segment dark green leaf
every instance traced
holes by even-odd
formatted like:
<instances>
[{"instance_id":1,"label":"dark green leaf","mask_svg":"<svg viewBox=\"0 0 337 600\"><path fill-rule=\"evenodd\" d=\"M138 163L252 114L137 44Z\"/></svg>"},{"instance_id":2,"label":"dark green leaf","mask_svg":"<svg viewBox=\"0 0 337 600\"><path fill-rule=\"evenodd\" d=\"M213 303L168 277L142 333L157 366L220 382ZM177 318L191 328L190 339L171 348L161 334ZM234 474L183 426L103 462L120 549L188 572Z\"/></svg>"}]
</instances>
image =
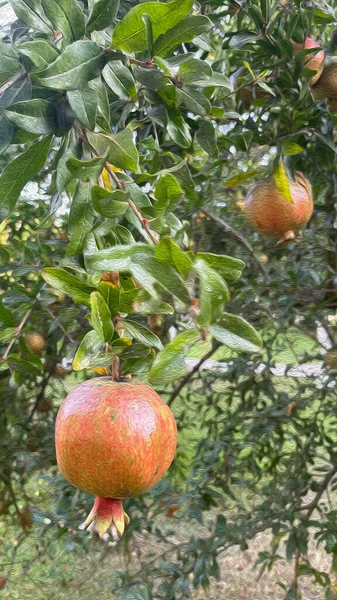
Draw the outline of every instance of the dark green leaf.
<instances>
[{"instance_id":1,"label":"dark green leaf","mask_svg":"<svg viewBox=\"0 0 337 600\"><path fill-rule=\"evenodd\" d=\"M208 153L211 158L218 158L219 151L217 146L216 131L213 126L212 122L205 120L199 120L199 127L197 133L197 140L201 147Z\"/></svg>"},{"instance_id":2,"label":"dark green leaf","mask_svg":"<svg viewBox=\"0 0 337 600\"><path fill-rule=\"evenodd\" d=\"M97 105L97 95L94 89L87 88L82 89L72 90L67 92L67 96L69 104L77 119L87 128L91 130L95 129Z\"/></svg>"},{"instance_id":3,"label":"dark green leaf","mask_svg":"<svg viewBox=\"0 0 337 600\"><path fill-rule=\"evenodd\" d=\"M190 83L199 84L203 81L209 81L212 74L212 69L210 65L206 62L195 58L190 58L183 62L180 67L178 76L183 82L188 84Z\"/></svg>"},{"instance_id":4,"label":"dark green leaf","mask_svg":"<svg viewBox=\"0 0 337 600\"><path fill-rule=\"evenodd\" d=\"M200 298L199 305L200 313L198 317L199 324L203 326L207 326L213 323L219 318L222 313L223 305L229 298L229 291L227 285L220 274L209 266L208 263L203 260L198 258L194 264L194 268L199 277L200 293Z\"/></svg>"},{"instance_id":5,"label":"dark green leaf","mask_svg":"<svg viewBox=\"0 0 337 600\"><path fill-rule=\"evenodd\" d=\"M87 40L81 40L73 43L66 47L60 56L44 70L33 74L34 82L43 87L58 90L72 90L78 88L84 87L88 81L96 77L99 73L100 69L103 65L105 60L103 50L94 42Z\"/></svg>"},{"instance_id":6,"label":"dark green leaf","mask_svg":"<svg viewBox=\"0 0 337 600\"><path fill-rule=\"evenodd\" d=\"M183 275L184 278L186 278L192 266L192 262L191 258L190 253L184 252L172 239L168 238L162 238L157 246L156 245L155 254L156 258L165 264L169 265L173 264L179 273Z\"/></svg>"},{"instance_id":7,"label":"dark green leaf","mask_svg":"<svg viewBox=\"0 0 337 600\"><path fill-rule=\"evenodd\" d=\"M222 275L226 278L235 280L240 277L245 264L242 260L234 258L229 256L223 255L219 255L210 253L198 252L195 258L204 260L210 266L217 271L220 271Z\"/></svg>"},{"instance_id":8,"label":"dark green leaf","mask_svg":"<svg viewBox=\"0 0 337 600\"><path fill-rule=\"evenodd\" d=\"M98 286L98 290L104 299L108 307L110 312L111 318L115 317L119 311L120 305L120 288L112 283L107 281L101 281Z\"/></svg>"},{"instance_id":9,"label":"dark green leaf","mask_svg":"<svg viewBox=\"0 0 337 600\"><path fill-rule=\"evenodd\" d=\"M200 338L199 332L196 329L192 328L184 331L178 334L173 341L169 342L158 354L155 359L149 374L149 380L152 385L164 385L173 381L187 373L191 369L185 364L185 359L190 349Z\"/></svg>"},{"instance_id":10,"label":"dark green leaf","mask_svg":"<svg viewBox=\"0 0 337 600\"><path fill-rule=\"evenodd\" d=\"M70 157L67 161L66 165L75 178L80 179L84 181L96 180L100 174L103 168L106 161L105 157L101 158L97 157L90 160L80 160L74 157Z\"/></svg>"},{"instance_id":11,"label":"dark green leaf","mask_svg":"<svg viewBox=\"0 0 337 600\"><path fill-rule=\"evenodd\" d=\"M81 254L85 238L92 228L94 220L90 204L90 193L91 183L83 181L79 181L76 188L72 201L69 215L68 228L71 242L68 244L66 254L70 256Z\"/></svg>"},{"instance_id":12,"label":"dark green leaf","mask_svg":"<svg viewBox=\"0 0 337 600\"><path fill-rule=\"evenodd\" d=\"M102 187L97 186L93 186L92 191L93 206L96 211L106 217L111 218L118 218L124 214L129 206L127 201L128 193L121 190L118 190L110 192Z\"/></svg>"},{"instance_id":13,"label":"dark green leaf","mask_svg":"<svg viewBox=\"0 0 337 600\"><path fill-rule=\"evenodd\" d=\"M41 170L44 165L48 155L51 140L51 136L47 136L38 141L33 143L25 152L7 164L0 178L0 220L5 219L14 207L19 196L25 185Z\"/></svg>"},{"instance_id":14,"label":"dark green leaf","mask_svg":"<svg viewBox=\"0 0 337 600\"><path fill-rule=\"evenodd\" d=\"M109 342L112 337L114 330L113 325L111 319L110 310L103 297L98 291L96 291L91 293L90 298L90 305L91 309L90 322L92 326L99 335L104 342Z\"/></svg>"},{"instance_id":15,"label":"dark green leaf","mask_svg":"<svg viewBox=\"0 0 337 600\"><path fill-rule=\"evenodd\" d=\"M5 111L6 116L18 126L26 131L39 134L46 134L54 132L58 129L56 118L56 110L53 104L44 99L35 99L14 103L10 108Z\"/></svg>"},{"instance_id":16,"label":"dark green leaf","mask_svg":"<svg viewBox=\"0 0 337 600\"><path fill-rule=\"evenodd\" d=\"M178 94L181 102L185 105L187 109L194 113L198 115L204 116L210 113L211 109L211 105L209 101L203 93L198 91L191 87L186 85L182 88L178 88Z\"/></svg>"},{"instance_id":17,"label":"dark green leaf","mask_svg":"<svg viewBox=\"0 0 337 600\"><path fill-rule=\"evenodd\" d=\"M0 300L0 321L5 325L8 327L14 327L15 325L15 320L10 310L5 307L1 299Z\"/></svg>"},{"instance_id":18,"label":"dark green leaf","mask_svg":"<svg viewBox=\"0 0 337 600\"><path fill-rule=\"evenodd\" d=\"M54 0L42 0L42 4L46 14L53 26L54 31L58 31L62 33L64 42L67 44L80 39L84 36L85 30L85 18L83 10L76 0Z\"/></svg>"},{"instance_id":19,"label":"dark green leaf","mask_svg":"<svg viewBox=\"0 0 337 600\"><path fill-rule=\"evenodd\" d=\"M164 216L166 212L174 206L179 203L183 194L183 191L177 179L173 175L169 173L165 173L159 177L154 192L155 197L157 200L154 207L156 215L160 216Z\"/></svg>"},{"instance_id":20,"label":"dark green leaf","mask_svg":"<svg viewBox=\"0 0 337 600\"><path fill-rule=\"evenodd\" d=\"M55 61L59 54L57 48L52 44L46 40L40 39L37 39L24 42L17 47L20 54L29 58L37 69L41 70L46 68L50 64Z\"/></svg>"},{"instance_id":21,"label":"dark green leaf","mask_svg":"<svg viewBox=\"0 0 337 600\"><path fill-rule=\"evenodd\" d=\"M24 359L18 354L11 354L8 356L7 363L11 369L20 373L41 373L43 366L40 358L36 357L37 358L36 362Z\"/></svg>"},{"instance_id":22,"label":"dark green leaf","mask_svg":"<svg viewBox=\"0 0 337 600\"><path fill-rule=\"evenodd\" d=\"M20 20L34 30L37 30L47 34L51 34L53 30L53 26L47 17L42 7L41 0L10 0L11 5L15 13Z\"/></svg>"},{"instance_id":23,"label":"dark green leaf","mask_svg":"<svg viewBox=\"0 0 337 600\"><path fill-rule=\"evenodd\" d=\"M186 123L181 115L180 111L172 108L167 108L168 115L167 132L170 138L181 147L186 148L190 147L192 143L192 140L188 125Z\"/></svg>"},{"instance_id":24,"label":"dark green leaf","mask_svg":"<svg viewBox=\"0 0 337 600\"><path fill-rule=\"evenodd\" d=\"M150 58L153 56L153 36L152 25L150 17L145 12L142 16L142 19L145 25L146 36L147 48L148 54Z\"/></svg>"},{"instance_id":25,"label":"dark green leaf","mask_svg":"<svg viewBox=\"0 0 337 600\"><path fill-rule=\"evenodd\" d=\"M99 77L89 81L88 86L96 91L97 95L97 105L98 113L102 116L109 131L110 131L110 109L107 91L106 87L102 81L101 77Z\"/></svg>"},{"instance_id":26,"label":"dark green leaf","mask_svg":"<svg viewBox=\"0 0 337 600\"><path fill-rule=\"evenodd\" d=\"M118 9L119 5L119 0L99 0L93 5L86 28L88 32L99 31L108 27L111 26L117 14Z\"/></svg>"},{"instance_id":27,"label":"dark green leaf","mask_svg":"<svg viewBox=\"0 0 337 600\"><path fill-rule=\"evenodd\" d=\"M227 313L223 313L221 320L217 323L212 325L208 328L210 333L215 337L215 339L224 344L231 349L240 352L258 352L262 345L261 339L254 327L241 317Z\"/></svg>"},{"instance_id":28,"label":"dark green leaf","mask_svg":"<svg viewBox=\"0 0 337 600\"><path fill-rule=\"evenodd\" d=\"M168 81L167 77L159 70L151 69L147 69L137 66L134 70L134 74L136 79L145 87L150 89L155 90L163 86L165 86Z\"/></svg>"},{"instance_id":29,"label":"dark green leaf","mask_svg":"<svg viewBox=\"0 0 337 600\"><path fill-rule=\"evenodd\" d=\"M207 31L212 27L212 23L208 17L196 15L197 16L190 16L186 18L173 28L163 35L158 38L154 46L154 54L163 57L167 57L171 52L173 50L183 42L189 42L199 35Z\"/></svg>"},{"instance_id":30,"label":"dark green leaf","mask_svg":"<svg viewBox=\"0 0 337 600\"><path fill-rule=\"evenodd\" d=\"M129 69L120 61L116 60L117 61L110 61L104 68L102 74L107 84L116 95L123 99L135 101L137 97L137 93L134 79Z\"/></svg>"},{"instance_id":31,"label":"dark green leaf","mask_svg":"<svg viewBox=\"0 0 337 600\"><path fill-rule=\"evenodd\" d=\"M176 25L187 16L193 4L193 0L172 0L174 1L164 3L156 2L148 2L139 4L130 10L116 27L113 34L111 48L118 48L127 52L135 53L145 50L147 46L146 28L142 17L145 12L151 21L154 42L160 35L165 33Z\"/></svg>"},{"instance_id":32,"label":"dark green leaf","mask_svg":"<svg viewBox=\"0 0 337 600\"><path fill-rule=\"evenodd\" d=\"M73 301L85 305L90 306L90 295L95 289L94 287L86 283L62 269L49 267L42 271L42 277L49 285L72 297Z\"/></svg>"}]
</instances>

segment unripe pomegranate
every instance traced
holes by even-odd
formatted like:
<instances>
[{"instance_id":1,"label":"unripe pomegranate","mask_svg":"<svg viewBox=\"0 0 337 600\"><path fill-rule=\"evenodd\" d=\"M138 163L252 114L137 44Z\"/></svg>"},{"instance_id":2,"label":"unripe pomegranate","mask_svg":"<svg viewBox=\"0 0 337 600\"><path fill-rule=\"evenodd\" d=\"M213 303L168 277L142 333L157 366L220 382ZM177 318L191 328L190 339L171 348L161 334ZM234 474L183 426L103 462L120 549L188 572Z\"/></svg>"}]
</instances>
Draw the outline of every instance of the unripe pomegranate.
<instances>
[{"instance_id":1,"label":"unripe pomegranate","mask_svg":"<svg viewBox=\"0 0 337 600\"><path fill-rule=\"evenodd\" d=\"M310 182L304 177L302 173L295 172L295 181L288 180L293 203L290 203L282 194L272 177L266 179L258 183L250 189L246 198L246 205L245 205L247 217L254 229L260 233L267 236L278 236L281 241L294 238L295 233L293 232L308 222L313 212L313 202L311 186Z\"/></svg>"},{"instance_id":2,"label":"unripe pomegranate","mask_svg":"<svg viewBox=\"0 0 337 600\"><path fill-rule=\"evenodd\" d=\"M310 82L313 86L317 82L321 75L323 71L324 67L325 54L323 50L321 50L314 54L312 53L306 55L304 59L305 67L313 71L317 72L311 77ZM306 38L304 44L298 44L293 42L294 53L296 54L303 49L308 50L312 48L320 47L320 44L311 38Z\"/></svg>"},{"instance_id":3,"label":"unripe pomegranate","mask_svg":"<svg viewBox=\"0 0 337 600\"><path fill-rule=\"evenodd\" d=\"M7 580L7 576L3 574L0 574L0 590L6 589L5 588Z\"/></svg>"},{"instance_id":4,"label":"unripe pomegranate","mask_svg":"<svg viewBox=\"0 0 337 600\"><path fill-rule=\"evenodd\" d=\"M40 353L45 347L46 345L46 341L40 333L34 332L26 335L26 340L27 344L32 351L36 353Z\"/></svg>"},{"instance_id":5,"label":"unripe pomegranate","mask_svg":"<svg viewBox=\"0 0 337 600\"><path fill-rule=\"evenodd\" d=\"M117 382L108 377L102 377L84 382L70 392L62 404L57 417L55 434L57 462L64 477L74 486L96 496L93 508L85 523L85 529L95 520L100 536L104 534L111 524L115 525L119 535L123 535L124 528L129 519L123 510L122 500L142 493L150 489L164 474L173 460L177 439L177 428L173 414L167 405L153 389L137 381Z\"/></svg>"},{"instance_id":6,"label":"unripe pomegranate","mask_svg":"<svg viewBox=\"0 0 337 600\"><path fill-rule=\"evenodd\" d=\"M331 111L333 112L337 111L337 56L331 58L330 63L326 65L320 78L316 85L312 88L312 93L315 100L319 100L324 98L328 99L329 106Z\"/></svg>"}]
</instances>

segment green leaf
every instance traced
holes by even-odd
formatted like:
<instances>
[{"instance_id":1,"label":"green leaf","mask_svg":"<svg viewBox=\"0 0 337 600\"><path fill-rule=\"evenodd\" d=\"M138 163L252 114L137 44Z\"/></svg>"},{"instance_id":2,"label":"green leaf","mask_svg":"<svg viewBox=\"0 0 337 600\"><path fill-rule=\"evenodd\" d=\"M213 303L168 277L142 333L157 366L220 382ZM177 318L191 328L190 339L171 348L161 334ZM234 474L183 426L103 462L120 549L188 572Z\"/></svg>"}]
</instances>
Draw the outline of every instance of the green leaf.
<instances>
[{"instance_id":1,"label":"green leaf","mask_svg":"<svg viewBox=\"0 0 337 600\"><path fill-rule=\"evenodd\" d=\"M148 346L152 346L160 350L164 347L160 339L152 332L142 325L134 321L130 320L124 320L122 323L125 328L125 331L127 335L141 343Z\"/></svg>"},{"instance_id":2,"label":"green leaf","mask_svg":"<svg viewBox=\"0 0 337 600\"><path fill-rule=\"evenodd\" d=\"M97 95L94 89L87 88L79 89L68 91L67 94L68 101L73 112L78 120L87 128L91 130L95 129L97 105Z\"/></svg>"},{"instance_id":3,"label":"green leaf","mask_svg":"<svg viewBox=\"0 0 337 600\"><path fill-rule=\"evenodd\" d=\"M194 264L194 269L197 273L199 277L200 295L199 305L200 313L197 320L201 326L207 326L216 321L222 313L223 305L229 298L229 291L226 283L220 274L209 266L205 260L198 258Z\"/></svg>"},{"instance_id":4,"label":"green leaf","mask_svg":"<svg viewBox=\"0 0 337 600\"><path fill-rule=\"evenodd\" d=\"M49 285L70 296L71 296L74 301L87 306L90 306L90 295L95 289L94 287L84 282L80 279L72 275L63 269L49 267L42 270L42 277Z\"/></svg>"},{"instance_id":5,"label":"green leaf","mask_svg":"<svg viewBox=\"0 0 337 600\"><path fill-rule=\"evenodd\" d=\"M199 120L198 124L199 126L196 134L197 140L200 145L208 154L212 158L217 158L219 154L218 145L217 147L216 129L213 127L212 122L205 120Z\"/></svg>"},{"instance_id":6,"label":"green leaf","mask_svg":"<svg viewBox=\"0 0 337 600\"><path fill-rule=\"evenodd\" d=\"M103 51L96 43L88 40L81 40L73 43L66 47L60 56L44 70L32 74L33 81L40 86L58 90L69 90L84 87L88 81L98 76L105 59Z\"/></svg>"},{"instance_id":7,"label":"green leaf","mask_svg":"<svg viewBox=\"0 0 337 600\"><path fill-rule=\"evenodd\" d=\"M39 134L46 134L54 132L58 129L56 117L56 110L53 104L44 99L31 99L13 104L9 109L5 111L6 116L18 126L26 131Z\"/></svg>"},{"instance_id":8,"label":"green leaf","mask_svg":"<svg viewBox=\"0 0 337 600\"><path fill-rule=\"evenodd\" d=\"M211 105L209 101L203 93L198 91L191 87L186 85L184 88L178 88L178 93L180 100L186 107L189 110L195 114L199 115L204 116L210 113L211 109Z\"/></svg>"},{"instance_id":9,"label":"green leaf","mask_svg":"<svg viewBox=\"0 0 337 600\"><path fill-rule=\"evenodd\" d=\"M154 46L154 55L162 57L166 57L177 47L184 42L189 42L199 35L210 30L212 26L212 23L208 17L196 15L197 16L190 16L186 18L166 33L158 38Z\"/></svg>"},{"instance_id":10,"label":"green leaf","mask_svg":"<svg viewBox=\"0 0 337 600\"><path fill-rule=\"evenodd\" d=\"M51 136L47 136L38 141L33 143L25 152L7 164L0 178L0 221L5 219L14 207L19 196L25 185L41 170L45 163L48 155L51 140Z\"/></svg>"},{"instance_id":11,"label":"green leaf","mask_svg":"<svg viewBox=\"0 0 337 600\"><path fill-rule=\"evenodd\" d=\"M93 186L92 191L93 206L96 211L106 217L111 218L117 218L123 215L126 211L129 205L126 199L129 197L127 192L120 190L110 192L102 187L97 186Z\"/></svg>"},{"instance_id":12,"label":"green leaf","mask_svg":"<svg viewBox=\"0 0 337 600\"><path fill-rule=\"evenodd\" d=\"M89 33L93 31L99 31L108 27L111 26L117 14L119 6L119 0L99 0L93 5L86 28Z\"/></svg>"},{"instance_id":13,"label":"green leaf","mask_svg":"<svg viewBox=\"0 0 337 600\"><path fill-rule=\"evenodd\" d=\"M217 340L231 349L240 352L258 352L262 345L261 339L254 327L241 317L227 313L223 313L221 320L217 323L210 326L208 329L211 334Z\"/></svg>"},{"instance_id":14,"label":"green leaf","mask_svg":"<svg viewBox=\"0 0 337 600\"><path fill-rule=\"evenodd\" d=\"M105 281L99 282L98 289L99 293L101 294L109 308L110 313L112 320L116 316L119 311L120 307L120 288L111 282Z\"/></svg>"},{"instance_id":15,"label":"green leaf","mask_svg":"<svg viewBox=\"0 0 337 600\"><path fill-rule=\"evenodd\" d=\"M114 135L88 132L87 134L90 143L100 155L104 155L108 153L108 160L116 166L120 168L138 172L139 166L139 157L138 152L133 140L133 134L131 129L128 127Z\"/></svg>"},{"instance_id":16,"label":"green leaf","mask_svg":"<svg viewBox=\"0 0 337 600\"><path fill-rule=\"evenodd\" d=\"M154 191L154 195L157 201L154 206L155 214L162 217L166 214L167 211L177 204L178 204L182 197L183 191L178 181L175 176L169 173L165 173L159 177Z\"/></svg>"},{"instance_id":17,"label":"green leaf","mask_svg":"<svg viewBox=\"0 0 337 600\"><path fill-rule=\"evenodd\" d=\"M189 58L180 65L178 76L180 80L187 84L191 83L198 84L204 80L209 81L212 74L212 69L210 65L206 62L195 58Z\"/></svg>"},{"instance_id":18,"label":"green leaf","mask_svg":"<svg viewBox=\"0 0 337 600\"><path fill-rule=\"evenodd\" d=\"M283 162L280 162L277 167L273 174L273 178L277 187L279 191L283 196L289 203L293 203L293 199L291 193L289 181L287 176Z\"/></svg>"},{"instance_id":19,"label":"green leaf","mask_svg":"<svg viewBox=\"0 0 337 600\"><path fill-rule=\"evenodd\" d=\"M30 59L37 69L41 70L46 68L50 63L54 62L59 55L57 48L52 44L46 40L40 39L33 40L27 41L17 46L18 52L24 56L28 57Z\"/></svg>"},{"instance_id":20,"label":"green leaf","mask_svg":"<svg viewBox=\"0 0 337 600\"><path fill-rule=\"evenodd\" d=\"M147 46L146 27L142 18L144 13L148 15L152 25L153 41L163 34L177 25L180 21L186 17L192 8L193 0L172 0L174 1L164 3L156 2L144 2L130 9L121 22L117 24L113 34L111 48L118 48L127 52L134 53L145 50Z\"/></svg>"},{"instance_id":21,"label":"green leaf","mask_svg":"<svg viewBox=\"0 0 337 600\"><path fill-rule=\"evenodd\" d=\"M89 81L88 86L96 91L97 95L97 107L98 113L102 116L105 121L107 129L110 131L110 109L108 96L106 87L101 78L99 77Z\"/></svg>"},{"instance_id":22,"label":"green leaf","mask_svg":"<svg viewBox=\"0 0 337 600\"><path fill-rule=\"evenodd\" d=\"M155 249L147 244L136 243L131 245L120 245L116 247L97 251L93 254L87 254L86 259L87 268L94 271L130 271L136 281L153 297L158 297L157 284L161 286L174 296L186 304L189 304L190 300L189 294L185 286L183 281L174 269L163 264L155 258Z\"/></svg>"},{"instance_id":23,"label":"green leaf","mask_svg":"<svg viewBox=\"0 0 337 600\"><path fill-rule=\"evenodd\" d=\"M159 70L142 68L137 66L134 70L135 77L143 86L152 90L156 90L161 87L166 85L168 81L167 77Z\"/></svg>"},{"instance_id":24,"label":"green leaf","mask_svg":"<svg viewBox=\"0 0 337 600\"><path fill-rule=\"evenodd\" d=\"M68 242L66 253L67 256L72 256L81 254L86 235L91 231L93 225L94 219L90 204L90 193L91 183L89 182L79 181L76 188L72 201L69 215L68 230L71 240L69 244Z\"/></svg>"},{"instance_id":25,"label":"green leaf","mask_svg":"<svg viewBox=\"0 0 337 600\"><path fill-rule=\"evenodd\" d=\"M162 238L158 244L155 249L155 254L156 258L165 264L169 265L173 264L179 273L183 275L185 279L188 275L192 266L192 262L190 254L185 252L177 245L175 241L169 238Z\"/></svg>"},{"instance_id":26,"label":"green leaf","mask_svg":"<svg viewBox=\"0 0 337 600\"><path fill-rule=\"evenodd\" d=\"M259 172L255 170L250 170L243 173L241 173L227 180L224 185L227 187L233 187L242 183L250 179L255 176Z\"/></svg>"},{"instance_id":27,"label":"green leaf","mask_svg":"<svg viewBox=\"0 0 337 600\"><path fill-rule=\"evenodd\" d=\"M10 354L8 357L7 362L10 368L15 371L21 373L39 373L42 371L43 367L41 360L38 356L35 362L24 359L18 354Z\"/></svg>"},{"instance_id":28,"label":"green leaf","mask_svg":"<svg viewBox=\"0 0 337 600\"><path fill-rule=\"evenodd\" d=\"M152 25L150 17L145 13L142 15L142 19L145 25L146 35L147 49L149 57L152 58L153 54L153 36Z\"/></svg>"},{"instance_id":29,"label":"green leaf","mask_svg":"<svg viewBox=\"0 0 337 600\"><path fill-rule=\"evenodd\" d=\"M15 320L13 316L11 311L5 307L2 300L0 298L0 321L3 323L8 327L14 327L15 325Z\"/></svg>"},{"instance_id":30,"label":"green leaf","mask_svg":"<svg viewBox=\"0 0 337 600\"><path fill-rule=\"evenodd\" d=\"M102 72L103 77L108 85L115 94L121 98L128 100L136 101L137 93L134 79L129 69L120 61L116 60L117 61L110 61L104 68Z\"/></svg>"},{"instance_id":31,"label":"green leaf","mask_svg":"<svg viewBox=\"0 0 337 600\"><path fill-rule=\"evenodd\" d=\"M196 255L196 259L204 260L207 264L217 271L220 271L222 275L226 278L235 280L240 277L245 264L242 260L234 258L229 256L223 255L219 255L210 253L198 252Z\"/></svg>"},{"instance_id":32,"label":"green leaf","mask_svg":"<svg viewBox=\"0 0 337 600\"><path fill-rule=\"evenodd\" d=\"M93 365L95 360L99 355L102 350L104 345L102 339L98 333L94 330L87 333L82 340L78 349L75 355L72 366L75 371L79 371L88 368Z\"/></svg>"},{"instance_id":33,"label":"green leaf","mask_svg":"<svg viewBox=\"0 0 337 600\"><path fill-rule=\"evenodd\" d=\"M3 343L7 343L17 336L17 329L14 327L7 327L9 328L2 329L0 332L0 342Z\"/></svg>"},{"instance_id":34,"label":"green leaf","mask_svg":"<svg viewBox=\"0 0 337 600\"><path fill-rule=\"evenodd\" d=\"M167 132L170 138L176 143L180 146L184 148L188 148L192 145L192 140L189 128L187 124L181 115L180 111L172 108L168 108L167 111L168 115Z\"/></svg>"},{"instance_id":35,"label":"green leaf","mask_svg":"<svg viewBox=\"0 0 337 600\"><path fill-rule=\"evenodd\" d=\"M41 0L10 0L10 3L15 13L20 20L34 30L37 30L50 35L53 31L53 28L42 7Z\"/></svg>"},{"instance_id":36,"label":"green leaf","mask_svg":"<svg viewBox=\"0 0 337 600\"><path fill-rule=\"evenodd\" d=\"M58 31L62 33L64 42L67 44L80 39L84 36L85 30L85 20L84 11L76 0L42 0L42 4L45 12L53 27L54 31Z\"/></svg>"},{"instance_id":37,"label":"green leaf","mask_svg":"<svg viewBox=\"0 0 337 600\"><path fill-rule=\"evenodd\" d=\"M296 143L289 140L284 140L282 144L284 154L289 156L296 155L300 154L300 153L304 152L304 148L303 148L299 145Z\"/></svg>"},{"instance_id":38,"label":"green leaf","mask_svg":"<svg viewBox=\"0 0 337 600\"><path fill-rule=\"evenodd\" d=\"M92 326L99 335L104 342L109 342L112 337L114 330L112 322L109 308L104 299L102 295L97 291L91 293L90 298L90 305L91 309L90 322Z\"/></svg>"},{"instance_id":39,"label":"green leaf","mask_svg":"<svg viewBox=\"0 0 337 600\"><path fill-rule=\"evenodd\" d=\"M173 381L185 374L190 370L185 363L185 357L187 356L190 349L196 342L200 340L200 334L196 329L192 328L180 333L157 354L149 374L149 382L153 385L164 385Z\"/></svg>"},{"instance_id":40,"label":"green leaf","mask_svg":"<svg viewBox=\"0 0 337 600\"><path fill-rule=\"evenodd\" d=\"M96 180L100 174L103 168L106 161L105 157L101 158L97 157L90 160L80 160L74 157L71 157L67 160L66 165L69 170L75 178L85 181Z\"/></svg>"}]
</instances>

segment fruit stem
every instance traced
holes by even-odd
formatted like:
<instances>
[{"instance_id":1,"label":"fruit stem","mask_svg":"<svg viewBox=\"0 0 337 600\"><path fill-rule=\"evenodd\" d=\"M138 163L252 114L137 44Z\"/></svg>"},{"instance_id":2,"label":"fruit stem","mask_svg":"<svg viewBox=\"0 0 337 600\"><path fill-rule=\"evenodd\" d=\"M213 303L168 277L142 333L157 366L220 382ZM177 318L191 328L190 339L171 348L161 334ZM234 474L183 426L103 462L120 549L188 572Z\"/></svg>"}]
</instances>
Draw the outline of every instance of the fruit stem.
<instances>
[{"instance_id":1,"label":"fruit stem","mask_svg":"<svg viewBox=\"0 0 337 600\"><path fill-rule=\"evenodd\" d=\"M100 538L106 533L110 526L115 526L119 537L123 535L125 527L130 521L128 516L123 509L122 499L117 499L105 498L97 496L92 509L87 518L84 524L84 529L87 529L91 523L95 521Z\"/></svg>"},{"instance_id":2,"label":"fruit stem","mask_svg":"<svg viewBox=\"0 0 337 600\"><path fill-rule=\"evenodd\" d=\"M115 355L113 359L112 368L112 379L115 381L119 381L120 379L120 359L118 355Z\"/></svg>"}]
</instances>

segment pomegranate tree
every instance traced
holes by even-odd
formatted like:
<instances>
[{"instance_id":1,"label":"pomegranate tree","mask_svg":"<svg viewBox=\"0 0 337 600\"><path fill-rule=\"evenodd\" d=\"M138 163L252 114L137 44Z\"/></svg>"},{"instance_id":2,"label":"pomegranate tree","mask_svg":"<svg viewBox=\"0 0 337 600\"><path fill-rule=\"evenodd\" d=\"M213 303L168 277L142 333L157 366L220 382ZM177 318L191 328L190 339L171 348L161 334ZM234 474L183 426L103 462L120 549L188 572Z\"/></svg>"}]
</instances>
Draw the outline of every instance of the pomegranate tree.
<instances>
[{"instance_id":1,"label":"pomegranate tree","mask_svg":"<svg viewBox=\"0 0 337 600\"><path fill-rule=\"evenodd\" d=\"M144 384L134 381L114 381L109 376L90 380L81 384L68 394L61 406L57 416L55 433L57 462L64 477L74 486L96 496L93 508L84 524L86 529L95 519L100 536L106 532L110 525L114 524L120 537L129 518L123 510L122 500L147 491L162 477L169 467L174 457L177 439L177 428L173 414L168 406L154 390Z\"/></svg>"},{"instance_id":2,"label":"pomegranate tree","mask_svg":"<svg viewBox=\"0 0 337 600\"><path fill-rule=\"evenodd\" d=\"M296 230L307 223L311 216L313 211L313 200L311 186L310 182L304 177L302 173L295 172L295 181L289 180L289 186L293 202L291 202L282 194L275 181L272 177L266 179L259 182L250 189L246 198L245 206L247 217L249 221L256 231L267 236L278 236L280 242L294 237Z\"/></svg>"}]
</instances>

